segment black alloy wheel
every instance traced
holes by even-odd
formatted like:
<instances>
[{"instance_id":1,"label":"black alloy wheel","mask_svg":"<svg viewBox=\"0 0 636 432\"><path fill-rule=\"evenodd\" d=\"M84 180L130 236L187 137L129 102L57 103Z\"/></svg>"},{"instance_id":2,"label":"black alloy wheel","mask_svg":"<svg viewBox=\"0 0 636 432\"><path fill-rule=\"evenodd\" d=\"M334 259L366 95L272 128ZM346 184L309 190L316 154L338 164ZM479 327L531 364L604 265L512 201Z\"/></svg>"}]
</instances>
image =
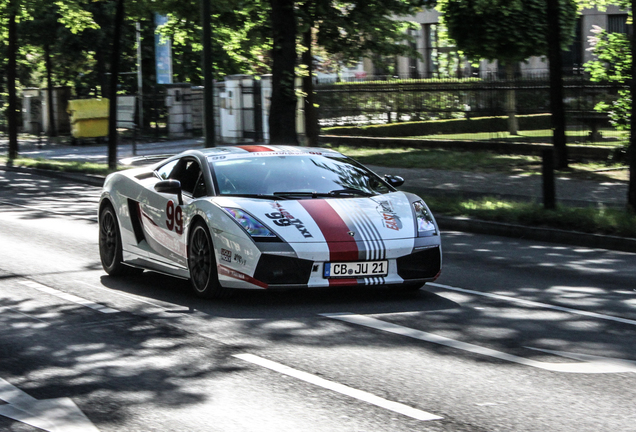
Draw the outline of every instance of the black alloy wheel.
<instances>
[{"instance_id":1,"label":"black alloy wheel","mask_svg":"<svg viewBox=\"0 0 636 432\"><path fill-rule=\"evenodd\" d=\"M188 266L190 274L190 280L194 291L197 296L205 298L224 298L229 296L230 290L221 287L218 280L217 265L213 245L209 231L206 225L200 221L195 222L190 235L188 247Z\"/></svg>"},{"instance_id":2,"label":"black alloy wheel","mask_svg":"<svg viewBox=\"0 0 636 432\"><path fill-rule=\"evenodd\" d=\"M102 265L105 271L111 276L120 276L141 273L143 270L128 266L122 263L123 257L121 237L116 215L112 205L106 204L102 209L99 216L99 249Z\"/></svg>"}]
</instances>

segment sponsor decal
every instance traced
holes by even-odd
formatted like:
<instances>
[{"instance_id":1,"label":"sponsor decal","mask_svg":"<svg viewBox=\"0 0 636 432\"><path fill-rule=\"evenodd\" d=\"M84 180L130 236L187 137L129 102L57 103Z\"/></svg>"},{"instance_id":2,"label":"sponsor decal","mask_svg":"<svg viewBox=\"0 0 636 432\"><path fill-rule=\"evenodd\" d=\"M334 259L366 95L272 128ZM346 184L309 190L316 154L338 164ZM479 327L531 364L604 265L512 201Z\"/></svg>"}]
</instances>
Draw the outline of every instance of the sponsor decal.
<instances>
[{"instance_id":1,"label":"sponsor decal","mask_svg":"<svg viewBox=\"0 0 636 432\"><path fill-rule=\"evenodd\" d=\"M262 288L267 288L268 286L267 284L254 278L250 276L230 268L223 265L218 265L217 268L219 275L224 275L236 279L244 281Z\"/></svg>"},{"instance_id":2,"label":"sponsor decal","mask_svg":"<svg viewBox=\"0 0 636 432\"><path fill-rule=\"evenodd\" d=\"M239 254L235 253L233 259L234 262L236 262L241 265L244 266L246 265L246 260Z\"/></svg>"},{"instance_id":3,"label":"sponsor decal","mask_svg":"<svg viewBox=\"0 0 636 432\"><path fill-rule=\"evenodd\" d=\"M294 217L286 210L283 207L280 203L276 202L270 205L277 211L270 213L264 215L273 221L272 222L278 226L282 227L291 226L295 226L298 231L302 234L304 238L313 238L313 236L305 226L301 220Z\"/></svg>"},{"instance_id":4,"label":"sponsor decal","mask_svg":"<svg viewBox=\"0 0 636 432\"><path fill-rule=\"evenodd\" d=\"M399 231L403 226L401 221L399 217L393 208L392 204L388 201L379 201L376 209L381 216L382 223L384 227L394 230Z\"/></svg>"},{"instance_id":5,"label":"sponsor decal","mask_svg":"<svg viewBox=\"0 0 636 432\"><path fill-rule=\"evenodd\" d=\"M241 246L240 244L225 237L219 237L219 240L224 244L226 248L240 252L241 252Z\"/></svg>"},{"instance_id":6,"label":"sponsor decal","mask_svg":"<svg viewBox=\"0 0 636 432\"><path fill-rule=\"evenodd\" d=\"M221 249L221 260L232 263L232 252L229 250L225 249Z\"/></svg>"}]
</instances>

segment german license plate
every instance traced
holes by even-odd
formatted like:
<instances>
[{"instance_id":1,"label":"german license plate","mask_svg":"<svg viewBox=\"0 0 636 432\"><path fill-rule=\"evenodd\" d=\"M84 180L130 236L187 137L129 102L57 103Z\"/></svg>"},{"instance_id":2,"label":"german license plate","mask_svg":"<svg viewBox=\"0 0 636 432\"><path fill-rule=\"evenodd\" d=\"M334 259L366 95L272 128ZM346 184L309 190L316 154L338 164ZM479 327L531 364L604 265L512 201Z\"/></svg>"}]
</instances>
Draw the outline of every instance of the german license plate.
<instances>
[{"instance_id":1,"label":"german license plate","mask_svg":"<svg viewBox=\"0 0 636 432\"><path fill-rule=\"evenodd\" d=\"M388 260L383 260L381 261L344 262L339 262L325 263L324 268L324 278L349 278L372 277L380 277L387 276L388 272Z\"/></svg>"}]
</instances>

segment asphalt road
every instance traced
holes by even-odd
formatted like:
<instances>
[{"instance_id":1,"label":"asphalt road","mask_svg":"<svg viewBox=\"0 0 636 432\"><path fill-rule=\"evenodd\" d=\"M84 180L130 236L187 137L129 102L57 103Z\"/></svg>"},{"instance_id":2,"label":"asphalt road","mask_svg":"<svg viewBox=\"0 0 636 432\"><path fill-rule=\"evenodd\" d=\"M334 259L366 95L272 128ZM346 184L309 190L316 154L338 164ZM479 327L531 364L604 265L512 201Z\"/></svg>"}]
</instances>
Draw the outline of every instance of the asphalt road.
<instances>
[{"instance_id":1,"label":"asphalt road","mask_svg":"<svg viewBox=\"0 0 636 432\"><path fill-rule=\"evenodd\" d=\"M148 272L130 279L114 279L104 274L98 258L96 212L97 188L22 173L0 172L0 431L14 431L470 431L636 431L636 254L573 247L456 232L444 232L444 267L442 277L413 295L395 294L382 289L331 290L276 292L246 291L224 301L203 301L190 295L188 282Z\"/></svg>"}]
</instances>

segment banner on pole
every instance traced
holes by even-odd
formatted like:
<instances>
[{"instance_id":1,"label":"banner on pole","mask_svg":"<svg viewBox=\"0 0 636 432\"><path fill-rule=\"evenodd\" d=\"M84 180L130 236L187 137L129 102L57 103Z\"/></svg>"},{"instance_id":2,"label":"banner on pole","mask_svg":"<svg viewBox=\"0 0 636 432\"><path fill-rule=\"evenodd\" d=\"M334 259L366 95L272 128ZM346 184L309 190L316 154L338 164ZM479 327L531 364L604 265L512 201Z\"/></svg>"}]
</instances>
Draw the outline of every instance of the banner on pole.
<instances>
[{"instance_id":1,"label":"banner on pole","mask_svg":"<svg viewBox=\"0 0 636 432\"><path fill-rule=\"evenodd\" d=\"M173 80L171 42L168 38L164 37L155 31L155 53L156 75L157 84L172 84ZM167 23L169 17L155 14L155 24L156 28Z\"/></svg>"}]
</instances>

